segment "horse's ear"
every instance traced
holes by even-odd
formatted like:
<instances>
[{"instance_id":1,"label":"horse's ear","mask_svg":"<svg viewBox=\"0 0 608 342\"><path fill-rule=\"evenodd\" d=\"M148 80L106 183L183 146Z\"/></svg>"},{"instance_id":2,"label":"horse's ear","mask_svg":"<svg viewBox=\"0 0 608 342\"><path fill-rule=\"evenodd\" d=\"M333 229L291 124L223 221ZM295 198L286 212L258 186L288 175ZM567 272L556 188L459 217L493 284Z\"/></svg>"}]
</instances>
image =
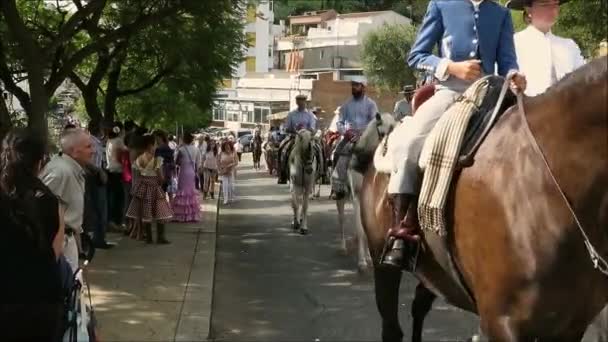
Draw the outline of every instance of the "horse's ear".
<instances>
[{"instance_id":1,"label":"horse's ear","mask_svg":"<svg viewBox=\"0 0 608 342\"><path fill-rule=\"evenodd\" d=\"M376 120L380 122L382 121L382 118L380 113L378 111L375 116Z\"/></svg>"}]
</instances>

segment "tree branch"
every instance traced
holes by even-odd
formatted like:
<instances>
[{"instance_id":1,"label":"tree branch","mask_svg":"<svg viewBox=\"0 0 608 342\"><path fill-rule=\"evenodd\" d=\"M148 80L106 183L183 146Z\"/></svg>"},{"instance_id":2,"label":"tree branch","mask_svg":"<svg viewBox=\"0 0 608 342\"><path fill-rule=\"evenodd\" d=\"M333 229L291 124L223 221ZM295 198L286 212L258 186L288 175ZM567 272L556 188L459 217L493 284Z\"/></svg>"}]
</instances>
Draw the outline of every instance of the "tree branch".
<instances>
[{"instance_id":1,"label":"tree branch","mask_svg":"<svg viewBox=\"0 0 608 342\"><path fill-rule=\"evenodd\" d=\"M12 75L12 71L8 67L8 66L5 54L4 53L3 46L0 42L0 80L2 80L5 89L16 96L24 109L28 110L30 105L30 99L29 94L17 85L14 80Z\"/></svg>"},{"instance_id":2,"label":"tree branch","mask_svg":"<svg viewBox=\"0 0 608 342\"><path fill-rule=\"evenodd\" d=\"M178 7L168 7L150 15L145 15L140 17L130 24L126 25L114 30L82 48L75 53L63 64L62 68L52 73L46 85L47 91L51 92L55 90L73 69L87 57L111 43L121 38L126 38L144 28L179 11Z\"/></svg>"},{"instance_id":3,"label":"tree branch","mask_svg":"<svg viewBox=\"0 0 608 342\"><path fill-rule=\"evenodd\" d=\"M106 6L107 0L91 0L83 7L71 16L65 24L61 25L61 29L52 43L46 47L44 53L48 54L53 51L66 42L70 40L83 22L90 15L98 12L101 13Z\"/></svg>"},{"instance_id":4,"label":"tree branch","mask_svg":"<svg viewBox=\"0 0 608 342\"><path fill-rule=\"evenodd\" d=\"M152 79L139 87L131 89L125 90L117 90L117 97L121 97L136 94L142 92L151 88L157 84L168 74L175 68L174 64L173 66L169 66L164 68L164 69L159 71Z\"/></svg>"}]
</instances>

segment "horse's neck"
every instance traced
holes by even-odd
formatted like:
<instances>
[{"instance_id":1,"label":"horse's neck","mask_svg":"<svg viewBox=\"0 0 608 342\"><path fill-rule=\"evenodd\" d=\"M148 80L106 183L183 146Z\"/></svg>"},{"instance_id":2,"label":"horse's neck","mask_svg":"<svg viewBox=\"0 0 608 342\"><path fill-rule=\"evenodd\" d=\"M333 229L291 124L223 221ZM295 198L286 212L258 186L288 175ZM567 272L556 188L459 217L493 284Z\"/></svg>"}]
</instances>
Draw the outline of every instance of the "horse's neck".
<instances>
[{"instance_id":1,"label":"horse's neck","mask_svg":"<svg viewBox=\"0 0 608 342\"><path fill-rule=\"evenodd\" d=\"M526 118L533 136L527 143L532 145L536 139L540 149L547 160L548 168L556 178L557 182L574 207L585 208L595 208L602 203L608 208L608 197L605 190L608 186L608 172L605 167L608 163L608 152L606 148L606 134L608 130L607 107L605 96L608 86L588 88L584 97L579 93L550 93L528 100L525 106Z\"/></svg>"}]
</instances>

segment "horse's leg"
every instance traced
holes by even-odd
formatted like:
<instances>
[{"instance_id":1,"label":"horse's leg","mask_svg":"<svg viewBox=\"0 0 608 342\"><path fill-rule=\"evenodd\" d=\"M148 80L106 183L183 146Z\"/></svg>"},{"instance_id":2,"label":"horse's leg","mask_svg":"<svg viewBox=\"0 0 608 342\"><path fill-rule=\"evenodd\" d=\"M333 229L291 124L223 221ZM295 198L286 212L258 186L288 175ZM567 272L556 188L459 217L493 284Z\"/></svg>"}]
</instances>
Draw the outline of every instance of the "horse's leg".
<instances>
[{"instance_id":1,"label":"horse's leg","mask_svg":"<svg viewBox=\"0 0 608 342\"><path fill-rule=\"evenodd\" d=\"M422 335L424 320L426 316L431 309L436 296L421 283L416 286L415 293L415 297L412 303L411 314L413 319L412 336L412 342L422 342Z\"/></svg>"},{"instance_id":2,"label":"horse's leg","mask_svg":"<svg viewBox=\"0 0 608 342\"><path fill-rule=\"evenodd\" d=\"M363 272L368 269L371 259L367 239L361 219L360 204L358 192L360 188L360 184L362 183L362 175L349 172L349 179L351 190L351 196L353 211L355 226L355 234L357 242L357 249L358 267L359 271Z\"/></svg>"},{"instance_id":3,"label":"horse's leg","mask_svg":"<svg viewBox=\"0 0 608 342\"><path fill-rule=\"evenodd\" d=\"M382 342L401 342L404 336L400 326L398 314L399 302L399 290L401 278L401 271L397 270L378 267L374 268L375 288L375 295L377 307L382 318Z\"/></svg>"},{"instance_id":4,"label":"horse's leg","mask_svg":"<svg viewBox=\"0 0 608 342\"><path fill-rule=\"evenodd\" d=\"M310 188L306 186L303 190L301 208L301 222L300 231L303 235L308 233L307 219L308 215L307 212L308 208L308 204L310 193Z\"/></svg>"},{"instance_id":5,"label":"horse's leg","mask_svg":"<svg viewBox=\"0 0 608 342\"><path fill-rule=\"evenodd\" d=\"M346 239L344 225L344 216L345 199L338 199L340 200L336 200L336 204L338 213L338 222L341 234L341 250L344 255L347 255L348 253L346 242Z\"/></svg>"},{"instance_id":6,"label":"horse's leg","mask_svg":"<svg viewBox=\"0 0 608 342\"><path fill-rule=\"evenodd\" d=\"M289 185L292 187L291 192L292 197L291 204L292 202L293 215L292 228L295 230L299 229L299 225L298 206L299 208L298 202L297 189L293 188L293 185Z\"/></svg>"},{"instance_id":7,"label":"horse's leg","mask_svg":"<svg viewBox=\"0 0 608 342\"><path fill-rule=\"evenodd\" d=\"M489 341L496 342L528 342L527 338L522 340L518 330L513 321L508 316L500 315L484 315L482 312L481 317L481 323L483 330Z\"/></svg>"}]
</instances>

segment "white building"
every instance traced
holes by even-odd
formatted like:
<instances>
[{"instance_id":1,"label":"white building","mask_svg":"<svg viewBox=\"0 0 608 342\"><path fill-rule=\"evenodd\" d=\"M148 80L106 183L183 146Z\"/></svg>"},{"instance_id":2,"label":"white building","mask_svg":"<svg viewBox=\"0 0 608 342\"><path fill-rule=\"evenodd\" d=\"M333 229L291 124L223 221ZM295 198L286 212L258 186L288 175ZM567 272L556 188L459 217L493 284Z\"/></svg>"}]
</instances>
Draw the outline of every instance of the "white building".
<instances>
[{"instance_id":1,"label":"white building","mask_svg":"<svg viewBox=\"0 0 608 342\"><path fill-rule=\"evenodd\" d=\"M234 82L235 87L218 92L218 96L215 101L213 109L213 118L214 124L234 129L245 127L251 127L257 124L268 125L268 116L274 113L290 110L296 107L295 96L301 94L307 95L310 101L313 79L302 78L298 74L281 71L273 71L265 73L249 73Z\"/></svg>"},{"instance_id":2,"label":"white building","mask_svg":"<svg viewBox=\"0 0 608 342\"><path fill-rule=\"evenodd\" d=\"M276 50L278 63L275 64L275 68L286 69L293 69L293 59L296 58L299 62L296 69L304 73L312 73L322 71L336 71L336 79L348 79L352 76L362 75L362 66L360 58L361 47L366 35L386 24L390 25L397 24L411 25L411 20L393 11L385 11L338 14L332 11L309 12L303 15L290 17L290 35L277 39Z\"/></svg>"},{"instance_id":3,"label":"white building","mask_svg":"<svg viewBox=\"0 0 608 342\"><path fill-rule=\"evenodd\" d=\"M248 45L245 49L245 61L242 62L235 71L234 77L237 78L243 77L247 72L266 72L272 69L274 56L273 49L275 35L280 35L282 30L281 25L274 25L273 0L261 0L257 3L251 2L247 5L245 21L245 34L247 39Z\"/></svg>"}]
</instances>

